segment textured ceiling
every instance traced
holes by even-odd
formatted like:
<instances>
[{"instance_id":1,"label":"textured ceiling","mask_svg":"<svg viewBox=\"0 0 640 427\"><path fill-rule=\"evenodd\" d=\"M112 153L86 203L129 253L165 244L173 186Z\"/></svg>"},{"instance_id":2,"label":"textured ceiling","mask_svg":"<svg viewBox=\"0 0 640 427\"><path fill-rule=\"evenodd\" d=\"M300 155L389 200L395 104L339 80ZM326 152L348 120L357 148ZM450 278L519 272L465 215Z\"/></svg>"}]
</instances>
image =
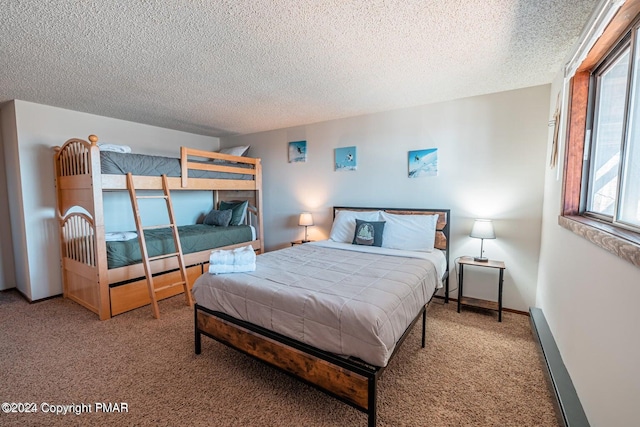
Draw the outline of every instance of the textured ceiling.
<instances>
[{"instance_id":1,"label":"textured ceiling","mask_svg":"<svg viewBox=\"0 0 640 427\"><path fill-rule=\"evenodd\" d=\"M195 133L216 136L250 133L549 83L561 67L598 0L234 0L212 1L144 0L114 1L0 0L0 102L18 99Z\"/></svg>"}]
</instances>

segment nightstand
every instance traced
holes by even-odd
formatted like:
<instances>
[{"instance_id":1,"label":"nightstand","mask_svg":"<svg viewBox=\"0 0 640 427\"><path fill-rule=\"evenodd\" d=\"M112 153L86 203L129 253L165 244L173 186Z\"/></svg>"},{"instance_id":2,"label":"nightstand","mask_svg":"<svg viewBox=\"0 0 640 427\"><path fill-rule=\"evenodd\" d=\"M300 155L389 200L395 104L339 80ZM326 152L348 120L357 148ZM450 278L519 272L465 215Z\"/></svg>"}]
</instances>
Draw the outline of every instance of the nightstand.
<instances>
[{"instance_id":1,"label":"nightstand","mask_svg":"<svg viewBox=\"0 0 640 427\"><path fill-rule=\"evenodd\" d=\"M458 289L458 299L457 312L460 313L461 306L464 305L478 307L498 311L498 321L502 322L502 298L504 271L506 267L503 261L490 260L483 262L475 261L473 257L463 257L458 260L459 265L458 280L459 284ZM487 301L463 296L463 285L464 269L465 265L479 267L499 269L498 288L498 301Z\"/></svg>"},{"instance_id":2,"label":"nightstand","mask_svg":"<svg viewBox=\"0 0 640 427\"><path fill-rule=\"evenodd\" d=\"M304 241L302 240L294 240L296 241L291 241L291 246L293 246L306 243L313 242L313 240Z\"/></svg>"}]
</instances>

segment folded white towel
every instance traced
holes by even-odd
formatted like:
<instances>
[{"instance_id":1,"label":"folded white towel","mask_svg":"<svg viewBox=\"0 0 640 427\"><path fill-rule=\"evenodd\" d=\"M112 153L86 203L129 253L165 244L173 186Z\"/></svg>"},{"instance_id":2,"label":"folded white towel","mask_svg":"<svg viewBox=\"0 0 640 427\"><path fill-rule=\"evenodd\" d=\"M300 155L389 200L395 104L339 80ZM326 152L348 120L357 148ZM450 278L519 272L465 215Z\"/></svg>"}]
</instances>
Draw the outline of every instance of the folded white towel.
<instances>
[{"instance_id":1,"label":"folded white towel","mask_svg":"<svg viewBox=\"0 0 640 427\"><path fill-rule=\"evenodd\" d=\"M253 248L249 245L231 250L215 250L210 253L210 264L217 265L243 265L255 263L256 256Z\"/></svg>"},{"instance_id":2,"label":"folded white towel","mask_svg":"<svg viewBox=\"0 0 640 427\"><path fill-rule=\"evenodd\" d=\"M126 231L128 232L106 232L105 235L105 240L108 241L125 241L137 238L137 234L136 232L132 232Z\"/></svg>"},{"instance_id":3,"label":"folded white towel","mask_svg":"<svg viewBox=\"0 0 640 427\"><path fill-rule=\"evenodd\" d=\"M97 145L101 151L109 151L121 153L131 153L131 150L132 151L130 147L126 145L122 145L103 143L98 143Z\"/></svg>"},{"instance_id":4,"label":"folded white towel","mask_svg":"<svg viewBox=\"0 0 640 427\"><path fill-rule=\"evenodd\" d=\"M217 250L211 252L209 261L211 265L234 265L234 256L232 250Z\"/></svg>"},{"instance_id":5,"label":"folded white towel","mask_svg":"<svg viewBox=\"0 0 640 427\"><path fill-rule=\"evenodd\" d=\"M235 273L256 271L256 263L251 264L235 265L228 265L210 264L209 269L209 274L216 274Z\"/></svg>"},{"instance_id":6,"label":"folded white towel","mask_svg":"<svg viewBox=\"0 0 640 427\"><path fill-rule=\"evenodd\" d=\"M255 264L256 258L255 252L252 246L243 246L245 247L238 248L234 250L234 265L244 265Z\"/></svg>"},{"instance_id":7,"label":"folded white towel","mask_svg":"<svg viewBox=\"0 0 640 427\"><path fill-rule=\"evenodd\" d=\"M255 252L252 246L249 245L231 250L215 250L210 253L210 260L209 273L214 274L254 271L256 268L256 257Z\"/></svg>"}]
</instances>

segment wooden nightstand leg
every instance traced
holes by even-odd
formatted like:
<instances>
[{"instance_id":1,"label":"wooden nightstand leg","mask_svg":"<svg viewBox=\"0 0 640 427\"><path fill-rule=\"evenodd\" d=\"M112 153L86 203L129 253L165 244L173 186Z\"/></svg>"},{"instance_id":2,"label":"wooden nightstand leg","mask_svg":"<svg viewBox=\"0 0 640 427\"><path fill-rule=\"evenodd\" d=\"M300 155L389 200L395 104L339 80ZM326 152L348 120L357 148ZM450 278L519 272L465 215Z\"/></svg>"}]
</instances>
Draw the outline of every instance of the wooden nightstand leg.
<instances>
[{"instance_id":1,"label":"wooden nightstand leg","mask_svg":"<svg viewBox=\"0 0 640 427\"><path fill-rule=\"evenodd\" d=\"M499 293L498 297L499 311L498 309L499 315L499 322L503 321L502 320L502 302L503 282L503 277L504 269L500 269L499 276Z\"/></svg>"},{"instance_id":2,"label":"wooden nightstand leg","mask_svg":"<svg viewBox=\"0 0 640 427\"><path fill-rule=\"evenodd\" d=\"M458 275L458 295L457 308L457 312L460 313L461 307L461 301L463 293L463 272L464 264L459 264L459 268L460 268Z\"/></svg>"}]
</instances>

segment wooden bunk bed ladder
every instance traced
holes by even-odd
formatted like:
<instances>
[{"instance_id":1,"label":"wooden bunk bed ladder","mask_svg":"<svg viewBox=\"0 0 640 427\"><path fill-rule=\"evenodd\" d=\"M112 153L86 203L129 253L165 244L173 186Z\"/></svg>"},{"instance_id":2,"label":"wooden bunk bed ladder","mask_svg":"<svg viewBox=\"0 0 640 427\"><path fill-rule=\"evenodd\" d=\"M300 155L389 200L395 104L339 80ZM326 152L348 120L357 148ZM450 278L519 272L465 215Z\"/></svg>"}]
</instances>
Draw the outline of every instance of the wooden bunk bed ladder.
<instances>
[{"instance_id":1,"label":"wooden bunk bed ladder","mask_svg":"<svg viewBox=\"0 0 640 427\"><path fill-rule=\"evenodd\" d=\"M157 302L156 293L175 286L183 286L187 305L193 306L193 299L188 284L188 278L174 214L170 194L167 176L163 174L162 177L163 195L146 196L137 196L135 188L132 173L127 173L127 185L132 205L140 247L144 269L146 277L153 315L157 320L160 316L159 307ZM159 255L160 256L149 257L144 236L144 230L171 227L176 252ZM170 224L166 225L152 226L144 227L142 222L138 203L138 199L164 199L166 203ZM153 281L153 276L151 266L151 262L168 258L177 257L182 280L168 285L156 288Z\"/></svg>"}]
</instances>

